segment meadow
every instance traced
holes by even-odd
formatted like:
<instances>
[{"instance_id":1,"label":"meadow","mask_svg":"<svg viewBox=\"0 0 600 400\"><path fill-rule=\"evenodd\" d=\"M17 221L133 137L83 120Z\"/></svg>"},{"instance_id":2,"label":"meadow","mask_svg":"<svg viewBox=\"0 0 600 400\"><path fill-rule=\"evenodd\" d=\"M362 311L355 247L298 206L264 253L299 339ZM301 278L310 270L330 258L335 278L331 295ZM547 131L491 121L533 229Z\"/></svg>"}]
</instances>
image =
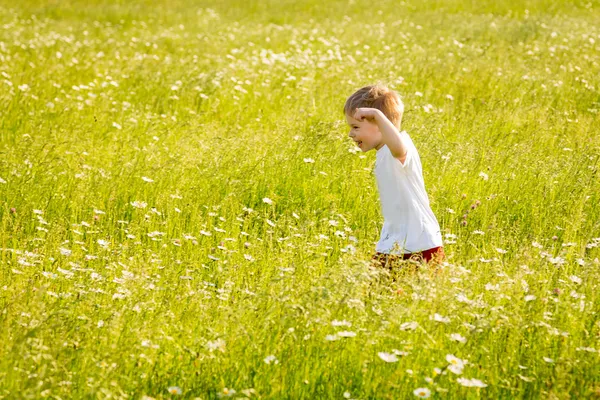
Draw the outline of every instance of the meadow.
<instances>
[{"instance_id":1,"label":"meadow","mask_svg":"<svg viewBox=\"0 0 600 400\"><path fill-rule=\"evenodd\" d=\"M421 398L460 399L600 398L600 1L592 1L344 0L189 0L25 0L0 2L0 399L398 399ZM447 259L437 277L426 265L398 270L392 275L369 264L382 224L372 152L362 153L350 140L342 109L346 97L359 87L378 81L399 91L406 107L402 125L419 150L427 192L441 227Z\"/></svg>"}]
</instances>

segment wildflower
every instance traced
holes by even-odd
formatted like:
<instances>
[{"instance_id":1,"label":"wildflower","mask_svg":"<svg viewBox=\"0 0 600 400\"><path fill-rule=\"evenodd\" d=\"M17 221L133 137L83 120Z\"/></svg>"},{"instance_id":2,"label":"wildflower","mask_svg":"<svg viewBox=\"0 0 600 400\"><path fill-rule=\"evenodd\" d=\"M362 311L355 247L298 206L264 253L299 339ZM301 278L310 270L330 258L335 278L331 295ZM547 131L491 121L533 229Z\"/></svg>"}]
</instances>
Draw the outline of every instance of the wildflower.
<instances>
[{"instance_id":1,"label":"wildflower","mask_svg":"<svg viewBox=\"0 0 600 400\"><path fill-rule=\"evenodd\" d=\"M593 352L597 352L599 351L594 348L588 347L579 347L574 350L578 351L582 351Z\"/></svg>"},{"instance_id":2,"label":"wildflower","mask_svg":"<svg viewBox=\"0 0 600 400\"><path fill-rule=\"evenodd\" d=\"M237 392L233 389L229 389L225 387L222 391L218 393L218 397L230 397L232 396Z\"/></svg>"},{"instance_id":3,"label":"wildflower","mask_svg":"<svg viewBox=\"0 0 600 400\"><path fill-rule=\"evenodd\" d=\"M571 275L569 278L571 281L577 284L581 284L582 282L581 278L578 277L574 275Z\"/></svg>"},{"instance_id":4,"label":"wildflower","mask_svg":"<svg viewBox=\"0 0 600 400\"><path fill-rule=\"evenodd\" d=\"M343 248L339 250L344 253L348 252L352 254L354 254L356 252L356 248L352 245L350 244L346 246Z\"/></svg>"},{"instance_id":5,"label":"wildflower","mask_svg":"<svg viewBox=\"0 0 600 400\"><path fill-rule=\"evenodd\" d=\"M47 278L52 279L56 279L58 276L55 274L50 272L44 271L41 274Z\"/></svg>"},{"instance_id":6,"label":"wildflower","mask_svg":"<svg viewBox=\"0 0 600 400\"><path fill-rule=\"evenodd\" d=\"M72 253L72 251L68 249L64 248L61 248L59 249L61 254L65 256L70 256Z\"/></svg>"},{"instance_id":7,"label":"wildflower","mask_svg":"<svg viewBox=\"0 0 600 400\"><path fill-rule=\"evenodd\" d=\"M206 347L207 347L209 351L220 350L218 351L224 352L226 343L224 340L219 338L213 341L209 341L206 343Z\"/></svg>"},{"instance_id":8,"label":"wildflower","mask_svg":"<svg viewBox=\"0 0 600 400\"><path fill-rule=\"evenodd\" d=\"M378 355L382 360L389 363L396 362L399 360L397 356L395 354L384 352L379 352Z\"/></svg>"},{"instance_id":9,"label":"wildflower","mask_svg":"<svg viewBox=\"0 0 600 400\"><path fill-rule=\"evenodd\" d=\"M559 266L565 263L565 259L559 256L555 257L549 257L548 260L551 263L555 265L559 265Z\"/></svg>"},{"instance_id":10,"label":"wildflower","mask_svg":"<svg viewBox=\"0 0 600 400\"><path fill-rule=\"evenodd\" d=\"M168 388L168 392L171 394L180 395L182 392L181 388L180 388L176 386L171 386L169 387Z\"/></svg>"},{"instance_id":11,"label":"wildflower","mask_svg":"<svg viewBox=\"0 0 600 400\"><path fill-rule=\"evenodd\" d=\"M401 324L399 328L401 329L399 330L415 330L418 326L419 325L417 322L413 321L411 322L406 322Z\"/></svg>"},{"instance_id":12,"label":"wildflower","mask_svg":"<svg viewBox=\"0 0 600 400\"><path fill-rule=\"evenodd\" d=\"M279 362L275 356L273 355L268 355L264 360L265 363L268 364L275 363L273 364L278 364Z\"/></svg>"},{"instance_id":13,"label":"wildflower","mask_svg":"<svg viewBox=\"0 0 600 400\"><path fill-rule=\"evenodd\" d=\"M344 326L351 327L351 322L344 320L341 321L337 320L333 320L331 323L332 326Z\"/></svg>"},{"instance_id":14,"label":"wildflower","mask_svg":"<svg viewBox=\"0 0 600 400\"><path fill-rule=\"evenodd\" d=\"M272 205L273 203L273 201L269 198L266 197L262 199L263 202L267 204Z\"/></svg>"},{"instance_id":15,"label":"wildflower","mask_svg":"<svg viewBox=\"0 0 600 400\"><path fill-rule=\"evenodd\" d=\"M154 231L147 233L147 236L152 238L155 237L159 236L163 236L167 233L163 232L157 231Z\"/></svg>"},{"instance_id":16,"label":"wildflower","mask_svg":"<svg viewBox=\"0 0 600 400\"><path fill-rule=\"evenodd\" d=\"M531 382L535 380L535 378L531 378L524 376L520 374L517 374L518 377L523 380L527 382ZM464 385L462 386L466 386L468 385Z\"/></svg>"},{"instance_id":17,"label":"wildflower","mask_svg":"<svg viewBox=\"0 0 600 400\"><path fill-rule=\"evenodd\" d=\"M352 331L342 331L337 333L337 335L341 337L355 337L356 335L356 333Z\"/></svg>"},{"instance_id":18,"label":"wildflower","mask_svg":"<svg viewBox=\"0 0 600 400\"><path fill-rule=\"evenodd\" d=\"M451 354L446 354L446 359L450 364L451 365L447 368L453 373L458 374L462 373L462 371L464 367L464 361L459 358L458 358Z\"/></svg>"},{"instance_id":19,"label":"wildflower","mask_svg":"<svg viewBox=\"0 0 600 400\"><path fill-rule=\"evenodd\" d=\"M572 297L576 299L578 298L582 298L583 295L582 295L578 293L574 290L570 290L572 291L568 294Z\"/></svg>"},{"instance_id":20,"label":"wildflower","mask_svg":"<svg viewBox=\"0 0 600 400\"><path fill-rule=\"evenodd\" d=\"M450 335L450 339L453 341L457 341L462 343L466 343L466 338L465 338L461 335L457 333L453 333Z\"/></svg>"},{"instance_id":21,"label":"wildflower","mask_svg":"<svg viewBox=\"0 0 600 400\"><path fill-rule=\"evenodd\" d=\"M447 317L444 317L437 313L435 313L433 317L433 320L438 322L449 323L450 321L451 320Z\"/></svg>"},{"instance_id":22,"label":"wildflower","mask_svg":"<svg viewBox=\"0 0 600 400\"><path fill-rule=\"evenodd\" d=\"M536 296L534 295L529 295L525 296L524 300L527 302L532 301L536 299Z\"/></svg>"},{"instance_id":23,"label":"wildflower","mask_svg":"<svg viewBox=\"0 0 600 400\"><path fill-rule=\"evenodd\" d=\"M133 207L142 209L145 208L146 208L147 204L148 203L137 201L135 201L130 203Z\"/></svg>"},{"instance_id":24,"label":"wildflower","mask_svg":"<svg viewBox=\"0 0 600 400\"><path fill-rule=\"evenodd\" d=\"M546 357L543 357L543 360L548 363L554 363L554 360L550 358Z\"/></svg>"},{"instance_id":25,"label":"wildflower","mask_svg":"<svg viewBox=\"0 0 600 400\"><path fill-rule=\"evenodd\" d=\"M150 178L143 176L141 179L146 182L150 183L154 182L154 180Z\"/></svg>"},{"instance_id":26,"label":"wildflower","mask_svg":"<svg viewBox=\"0 0 600 400\"><path fill-rule=\"evenodd\" d=\"M418 388L413 391L413 393L414 395L420 398L429 398L431 394L430 390L427 388Z\"/></svg>"},{"instance_id":27,"label":"wildflower","mask_svg":"<svg viewBox=\"0 0 600 400\"><path fill-rule=\"evenodd\" d=\"M334 334L335 335L326 335L325 340L328 341L335 341L339 339L339 337L338 336Z\"/></svg>"},{"instance_id":28,"label":"wildflower","mask_svg":"<svg viewBox=\"0 0 600 400\"><path fill-rule=\"evenodd\" d=\"M306 163L314 163L315 161L314 159L310 158L305 158L302 160Z\"/></svg>"},{"instance_id":29,"label":"wildflower","mask_svg":"<svg viewBox=\"0 0 600 400\"><path fill-rule=\"evenodd\" d=\"M95 272L93 272L90 274L90 278L96 280L100 280L102 279L101 275Z\"/></svg>"},{"instance_id":30,"label":"wildflower","mask_svg":"<svg viewBox=\"0 0 600 400\"><path fill-rule=\"evenodd\" d=\"M498 253L505 254L509 251L499 248L495 248L495 249Z\"/></svg>"},{"instance_id":31,"label":"wildflower","mask_svg":"<svg viewBox=\"0 0 600 400\"><path fill-rule=\"evenodd\" d=\"M462 374L463 370L463 368L452 364L448 366L448 370L449 370L455 374L459 375Z\"/></svg>"},{"instance_id":32,"label":"wildflower","mask_svg":"<svg viewBox=\"0 0 600 400\"><path fill-rule=\"evenodd\" d=\"M112 126L119 130L123 129L122 128L122 126L116 122L114 122L113 121Z\"/></svg>"},{"instance_id":33,"label":"wildflower","mask_svg":"<svg viewBox=\"0 0 600 400\"><path fill-rule=\"evenodd\" d=\"M483 180L487 181L489 178L488 174L484 173L485 172L481 172L480 171L479 176L483 178Z\"/></svg>"},{"instance_id":34,"label":"wildflower","mask_svg":"<svg viewBox=\"0 0 600 400\"><path fill-rule=\"evenodd\" d=\"M448 94L447 93L446 97L448 100L453 101L454 99L452 95Z\"/></svg>"},{"instance_id":35,"label":"wildflower","mask_svg":"<svg viewBox=\"0 0 600 400\"><path fill-rule=\"evenodd\" d=\"M478 379L474 379L458 378L457 381L459 383L463 386L468 387L487 387L487 384L486 384L479 380Z\"/></svg>"},{"instance_id":36,"label":"wildflower","mask_svg":"<svg viewBox=\"0 0 600 400\"><path fill-rule=\"evenodd\" d=\"M499 284L493 285L491 283L487 283L485 286L485 289L489 291L498 291L499 289Z\"/></svg>"}]
</instances>

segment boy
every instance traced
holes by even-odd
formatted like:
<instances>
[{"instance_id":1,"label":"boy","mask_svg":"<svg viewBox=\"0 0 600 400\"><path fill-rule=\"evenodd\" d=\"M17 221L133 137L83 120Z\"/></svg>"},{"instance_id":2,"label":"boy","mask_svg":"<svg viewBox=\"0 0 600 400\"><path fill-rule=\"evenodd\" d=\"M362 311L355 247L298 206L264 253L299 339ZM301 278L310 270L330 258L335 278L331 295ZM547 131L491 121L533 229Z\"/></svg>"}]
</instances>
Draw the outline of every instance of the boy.
<instances>
[{"instance_id":1,"label":"boy","mask_svg":"<svg viewBox=\"0 0 600 400\"><path fill-rule=\"evenodd\" d=\"M431 210L423 179L421 162L416 148L407 132L399 130L404 107L398 94L382 85L372 85L361 88L348 98L343 109L350 129L349 135L364 153L373 149L377 150L375 170L384 222L373 260L387 267L397 260L415 259L438 264L444 260L445 256L439 223Z\"/></svg>"}]
</instances>

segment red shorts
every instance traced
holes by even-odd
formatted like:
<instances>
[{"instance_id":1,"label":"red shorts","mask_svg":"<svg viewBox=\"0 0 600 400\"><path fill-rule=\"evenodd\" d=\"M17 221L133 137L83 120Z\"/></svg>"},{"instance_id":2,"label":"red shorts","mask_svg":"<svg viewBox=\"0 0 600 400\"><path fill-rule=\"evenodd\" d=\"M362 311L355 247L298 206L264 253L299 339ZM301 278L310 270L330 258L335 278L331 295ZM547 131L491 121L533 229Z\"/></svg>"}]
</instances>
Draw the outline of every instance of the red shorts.
<instances>
[{"instance_id":1,"label":"red shorts","mask_svg":"<svg viewBox=\"0 0 600 400\"><path fill-rule=\"evenodd\" d=\"M372 260L380 263L380 265L389 267L394 261L401 260L406 260L411 259L417 261L423 261L423 260L429 264L430 262L437 264L441 263L446 257L444 252L443 247L439 246L422 251L413 253L405 253L401 255L395 255L384 253L377 252L373 255Z\"/></svg>"}]
</instances>

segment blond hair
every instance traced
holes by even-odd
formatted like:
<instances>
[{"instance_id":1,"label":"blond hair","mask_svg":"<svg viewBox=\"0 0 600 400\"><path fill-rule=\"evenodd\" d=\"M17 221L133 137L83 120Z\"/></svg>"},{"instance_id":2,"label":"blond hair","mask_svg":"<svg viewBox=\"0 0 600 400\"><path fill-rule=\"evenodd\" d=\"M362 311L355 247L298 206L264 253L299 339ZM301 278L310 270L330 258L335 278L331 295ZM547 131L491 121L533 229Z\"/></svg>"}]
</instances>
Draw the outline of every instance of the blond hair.
<instances>
[{"instance_id":1,"label":"blond hair","mask_svg":"<svg viewBox=\"0 0 600 400\"><path fill-rule=\"evenodd\" d=\"M344 108L344 113L352 117L356 108L365 107L378 109L399 129L404 110L404 106L400 97L396 92L381 84L376 84L363 87L351 95L346 101Z\"/></svg>"}]
</instances>

